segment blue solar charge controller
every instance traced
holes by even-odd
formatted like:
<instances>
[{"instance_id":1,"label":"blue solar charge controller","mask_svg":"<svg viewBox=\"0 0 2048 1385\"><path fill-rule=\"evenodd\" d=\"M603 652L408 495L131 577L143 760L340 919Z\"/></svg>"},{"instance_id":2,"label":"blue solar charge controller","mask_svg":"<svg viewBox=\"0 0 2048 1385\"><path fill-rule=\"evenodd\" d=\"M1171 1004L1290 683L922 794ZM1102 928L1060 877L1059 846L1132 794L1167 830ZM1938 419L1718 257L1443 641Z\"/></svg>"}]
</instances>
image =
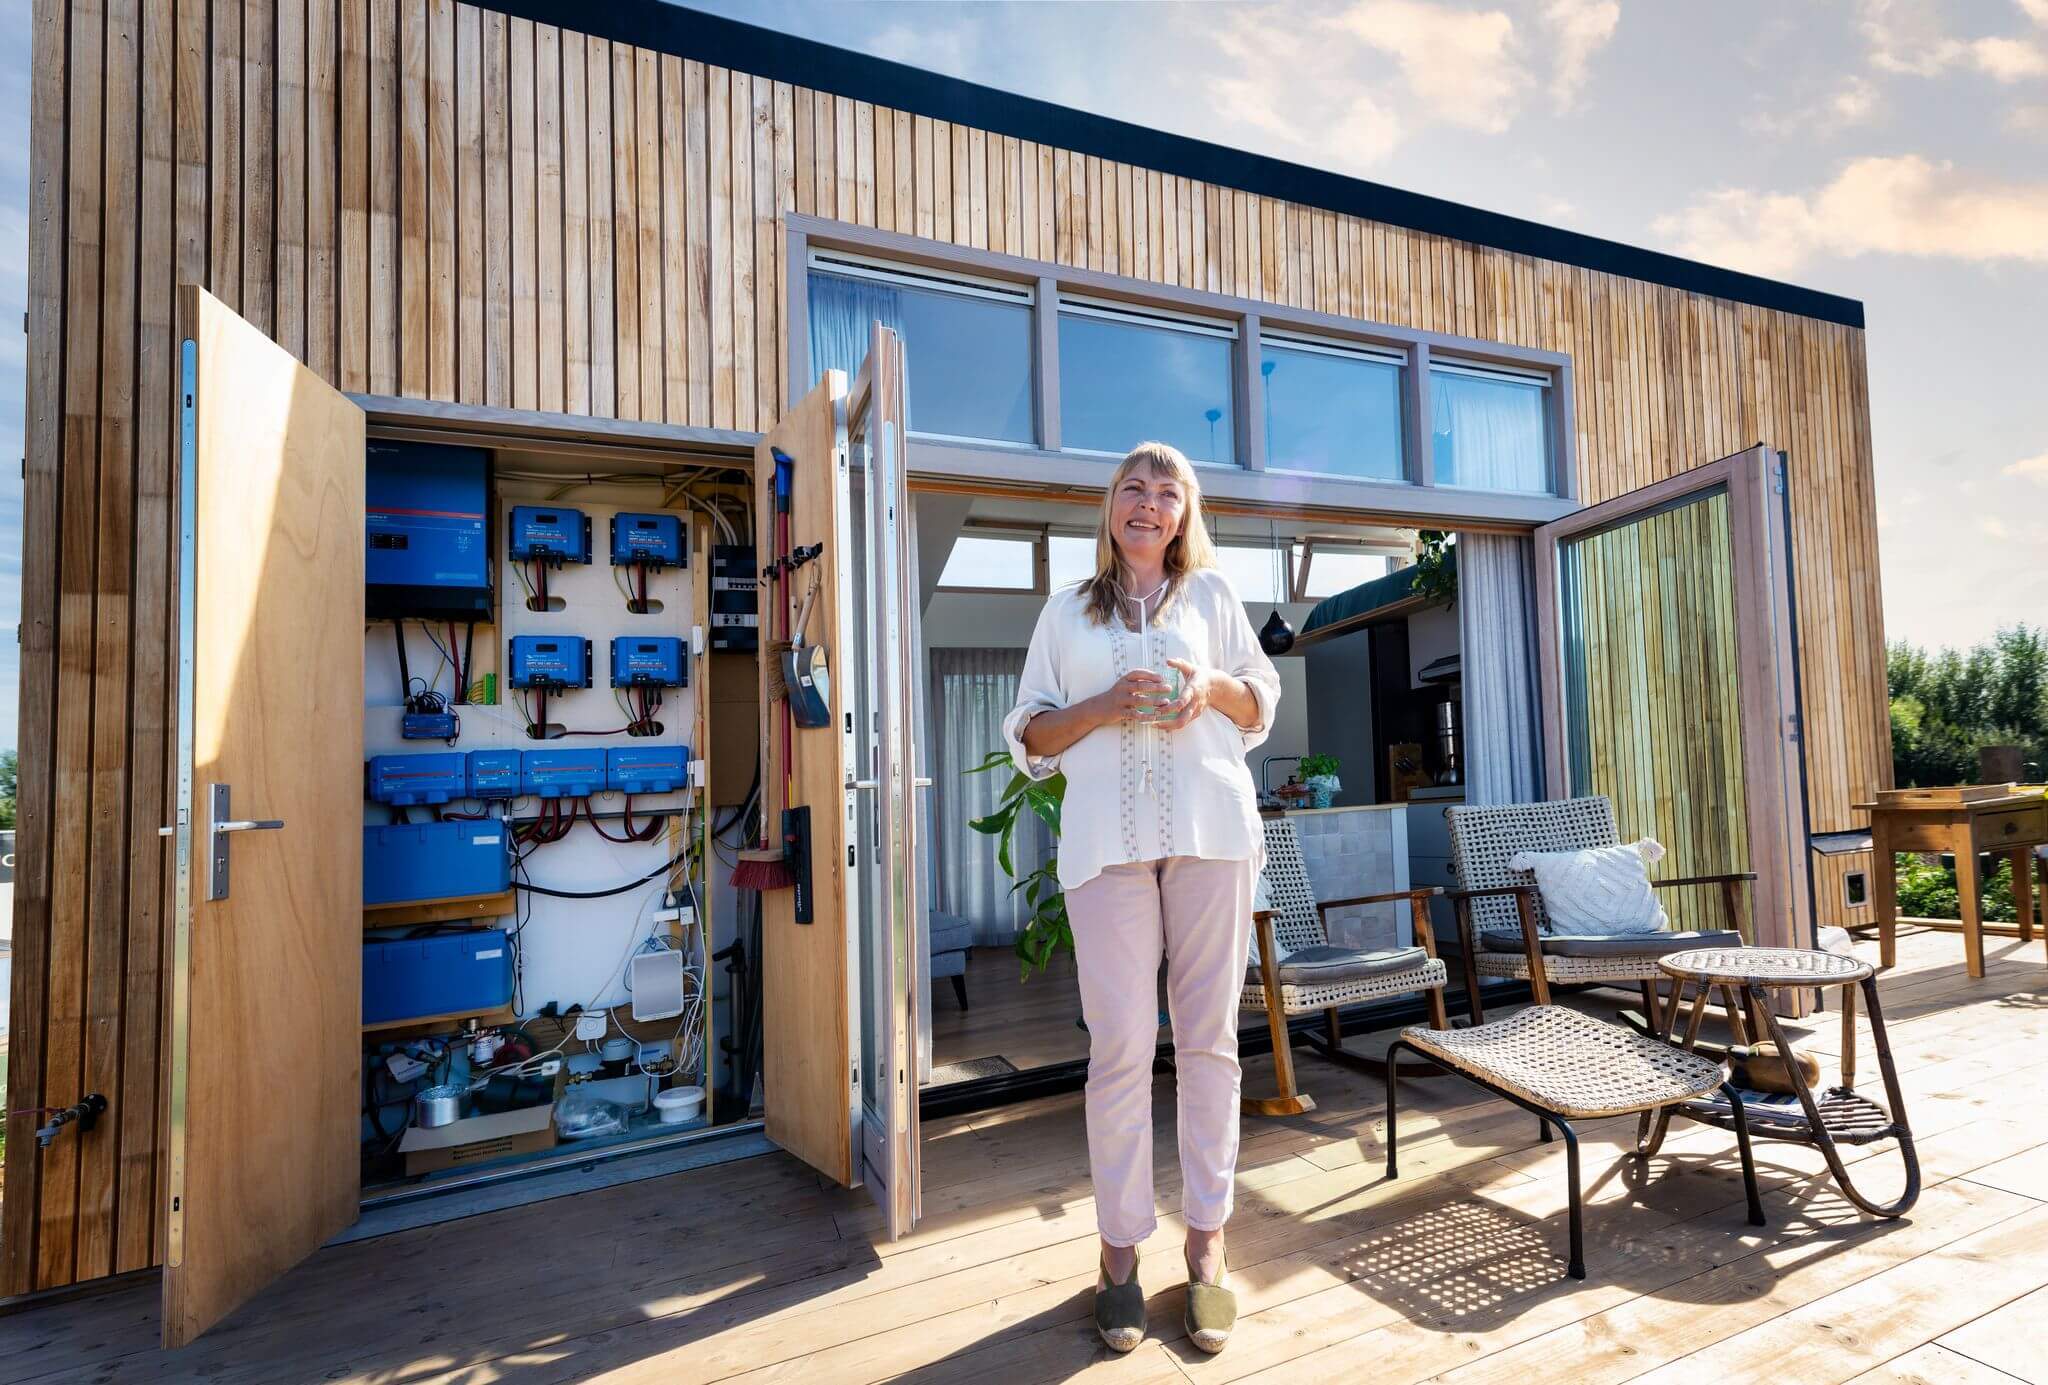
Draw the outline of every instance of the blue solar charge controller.
<instances>
[{"instance_id":1,"label":"blue solar charge controller","mask_svg":"<svg viewBox=\"0 0 2048 1385\"><path fill-rule=\"evenodd\" d=\"M510 858L506 825L495 819L477 821L456 819L443 821L364 826L363 891L366 906L502 893L509 887Z\"/></svg>"},{"instance_id":2,"label":"blue solar charge controller","mask_svg":"<svg viewBox=\"0 0 2048 1385\"><path fill-rule=\"evenodd\" d=\"M638 685L668 688L688 686L688 672L686 646L682 638L670 636L620 636L611 641L611 682L614 687Z\"/></svg>"},{"instance_id":3,"label":"blue solar charge controller","mask_svg":"<svg viewBox=\"0 0 2048 1385\"><path fill-rule=\"evenodd\" d=\"M514 636L509 643L509 682L512 687L556 690L588 688L592 685L590 640L575 636Z\"/></svg>"},{"instance_id":4,"label":"blue solar charge controller","mask_svg":"<svg viewBox=\"0 0 2048 1385\"><path fill-rule=\"evenodd\" d=\"M629 795L672 792L684 788L687 782L688 748L680 745L660 746L614 747L606 751L606 787Z\"/></svg>"},{"instance_id":5,"label":"blue solar charge controller","mask_svg":"<svg viewBox=\"0 0 2048 1385\"><path fill-rule=\"evenodd\" d=\"M682 568L687 566L687 545L681 517L676 514L620 512L613 515L610 522L611 562L617 566L640 565L656 568Z\"/></svg>"},{"instance_id":6,"label":"blue solar charge controller","mask_svg":"<svg viewBox=\"0 0 2048 1385\"><path fill-rule=\"evenodd\" d=\"M511 510L508 528L508 552L516 560L540 559L558 563L591 563L591 527L589 517L581 511L565 507L515 506Z\"/></svg>"},{"instance_id":7,"label":"blue solar charge controller","mask_svg":"<svg viewBox=\"0 0 2048 1385\"><path fill-rule=\"evenodd\" d=\"M500 928L441 933L411 938L377 938L365 941L363 949L362 1023L369 1025L500 1008L511 1002L514 986L514 956L508 935Z\"/></svg>"}]
</instances>

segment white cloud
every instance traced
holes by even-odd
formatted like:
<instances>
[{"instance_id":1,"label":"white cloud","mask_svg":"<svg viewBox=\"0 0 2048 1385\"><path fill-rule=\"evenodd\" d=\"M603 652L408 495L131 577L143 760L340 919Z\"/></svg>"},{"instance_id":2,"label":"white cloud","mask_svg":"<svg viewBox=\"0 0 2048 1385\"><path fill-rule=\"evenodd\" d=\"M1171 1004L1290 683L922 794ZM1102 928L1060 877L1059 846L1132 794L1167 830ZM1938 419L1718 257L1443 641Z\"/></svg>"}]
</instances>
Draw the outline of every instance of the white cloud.
<instances>
[{"instance_id":1,"label":"white cloud","mask_svg":"<svg viewBox=\"0 0 2048 1385\"><path fill-rule=\"evenodd\" d=\"M1777 137L1829 135L1869 122L1878 110L1878 86L1869 79L1858 74L1850 74L1831 92L1810 103L1788 109L1756 111L1743 119L1744 128L1753 133Z\"/></svg>"},{"instance_id":2,"label":"white cloud","mask_svg":"<svg viewBox=\"0 0 2048 1385\"><path fill-rule=\"evenodd\" d=\"M2016 461L2001 469L2001 475L2029 480L2038 485L2048 488L2048 451L2034 456Z\"/></svg>"},{"instance_id":3,"label":"white cloud","mask_svg":"<svg viewBox=\"0 0 2048 1385\"><path fill-rule=\"evenodd\" d=\"M2048 73L2048 53L2029 39L1998 36L1963 39L1947 33L1937 7L1922 0L1863 0L1861 25L1873 67L1898 75L1933 77L1958 67L1972 68L2005 84ZM2039 22L2048 23L2048 0L2016 0L2021 10Z\"/></svg>"},{"instance_id":4,"label":"white cloud","mask_svg":"<svg viewBox=\"0 0 2048 1385\"><path fill-rule=\"evenodd\" d=\"M1329 26L1394 59L1408 90L1436 119L1489 133L1504 133L1513 119L1521 93L1531 79L1514 54L1514 24L1505 12L1449 10L1415 0L1357 0L1328 22ZM1271 11L1261 18L1271 23Z\"/></svg>"},{"instance_id":5,"label":"white cloud","mask_svg":"<svg viewBox=\"0 0 2048 1385\"><path fill-rule=\"evenodd\" d=\"M1728 187L1705 194L1682 211L1657 218L1652 229L1684 255L1766 275L1788 275L1818 255L1851 256L1882 254L1975 261L2048 262L2048 181L2000 181L1914 156L1862 158L1847 164L1831 182L1811 194L1773 193Z\"/></svg>"},{"instance_id":6,"label":"white cloud","mask_svg":"<svg viewBox=\"0 0 2048 1385\"><path fill-rule=\"evenodd\" d=\"M2010 536L2010 531L2004 523L1996 518L1987 517L1979 520L1978 526L1981 532L1995 540L2007 540Z\"/></svg>"},{"instance_id":7,"label":"white cloud","mask_svg":"<svg viewBox=\"0 0 2048 1385\"><path fill-rule=\"evenodd\" d=\"M1556 53L1550 90L1556 110L1563 112L1571 109L1585 81L1592 56L1611 40L1620 20L1620 0L1551 0L1543 14L1544 23L1555 39Z\"/></svg>"}]
</instances>

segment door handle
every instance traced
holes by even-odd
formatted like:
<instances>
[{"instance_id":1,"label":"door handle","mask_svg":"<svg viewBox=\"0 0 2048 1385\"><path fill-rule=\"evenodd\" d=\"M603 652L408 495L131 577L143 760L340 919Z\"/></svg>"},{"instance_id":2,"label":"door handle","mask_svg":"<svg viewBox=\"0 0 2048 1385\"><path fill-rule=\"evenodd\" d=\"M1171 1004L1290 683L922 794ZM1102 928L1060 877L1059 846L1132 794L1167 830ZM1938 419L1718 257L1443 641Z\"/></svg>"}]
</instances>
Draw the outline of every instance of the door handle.
<instances>
[{"instance_id":1,"label":"door handle","mask_svg":"<svg viewBox=\"0 0 2048 1385\"><path fill-rule=\"evenodd\" d=\"M284 820L235 819L230 816L231 790L228 784L217 783L210 786L208 831L210 868L206 897L210 902L228 898L230 885L230 845L233 834L240 832L278 830L285 826Z\"/></svg>"}]
</instances>

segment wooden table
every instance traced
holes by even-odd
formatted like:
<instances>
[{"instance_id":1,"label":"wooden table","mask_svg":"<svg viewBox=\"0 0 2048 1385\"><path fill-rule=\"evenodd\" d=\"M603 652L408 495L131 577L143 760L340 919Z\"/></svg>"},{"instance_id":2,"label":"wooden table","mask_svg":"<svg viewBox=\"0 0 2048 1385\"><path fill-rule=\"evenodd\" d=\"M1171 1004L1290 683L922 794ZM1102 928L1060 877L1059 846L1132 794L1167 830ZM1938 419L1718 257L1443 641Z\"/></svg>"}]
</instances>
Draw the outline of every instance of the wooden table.
<instances>
[{"instance_id":1,"label":"wooden table","mask_svg":"<svg viewBox=\"0 0 2048 1385\"><path fill-rule=\"evenodd\" d=\"M1962 933L1969 976L1984 976L1983 935L2016 936L2024 942L2032 940L2036 915L2033 848L2048 842L2048 800L2039 791L2020 793L2009 785L1883 792L1876 802L1853 805L1871 815L1874 923L1880 930L1882 969L1896 964L1896 930L1899 922ZM1961 920L1897 917L1896 852L1953 852L1955 862ZM1981 916L1980 854L2005 854L2011 861L2016 924L1986 923Z\"/></svg>"},{"instance_id":2,"label":"wooden table","mask_svg":"<svg viewBox=\"0 0 2048 1385\"><path fill-rule=\"evenodd\" d=\"M1920 1170L1876 988L1876 969L1854 957L1800 948L1687 949L1659 958L1659 967L1679 984L1666 1015L1675 1016L1686 984L1696 992L1681 1047L1694 1051L1709 989L1738 986L1774 1046L1800 1109L1790 1113L1755 1104L1738 1114L1726 1098L1690 1100L1676 1109L1688 1118L1748 1132L1752 1137L1806 1143L1820 1149L1841 1192L1859 1208L1875 1216L1894 1219L1910 1209L1920 1192ZM1839 1083L1816 1096L1765 992L1773 988L1841 987L1843 1024ZM1858 1145L1895 1140L1905 1168L1902 1193L1890 1203L1874 1203L1855 1186L1839 1152L1840 1144ZM1855 997L1860 988L1868 1016L1886 1099L1882 1104L1856 1091ZM1639 1126L1638 1150L1646 1157L1657 1153L1670 1112L1668 1108ZM1663 1037L1672 1040L1669 1019Z\"/></svg>"}]
</instances>

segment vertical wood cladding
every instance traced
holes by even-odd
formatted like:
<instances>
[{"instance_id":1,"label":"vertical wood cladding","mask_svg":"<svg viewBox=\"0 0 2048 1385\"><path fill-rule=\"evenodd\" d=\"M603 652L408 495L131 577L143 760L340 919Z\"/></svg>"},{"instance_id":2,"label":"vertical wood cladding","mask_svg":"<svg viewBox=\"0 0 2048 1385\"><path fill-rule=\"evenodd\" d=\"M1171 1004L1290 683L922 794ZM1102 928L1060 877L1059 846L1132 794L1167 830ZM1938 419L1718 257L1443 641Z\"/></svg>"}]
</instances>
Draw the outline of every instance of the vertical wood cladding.
<instances>
[{"instance_id":1,"label":"vertical wood cladding","mask_svg":"<svg viewBox=\"0 0 2048 1385\"><path fill-rule=\"evenodd\" d=\"M173 659L174 285L199 282L344 389L707 426L767 428L785 397L783 212L793 210L1076 267L1567 353L1575 359L1578 494L1592 503L1762 440L1791 454L1812 826L1850 827L1849 804L1890 780L1863 333L1859 330L1419 233L900 111L440 0L35 0L19 809L10 1109L65 1102L98 1088L114 1102L100 1129L36 1157L32 1116L10 1117L0 1295L45 1288L156 1262L160 947L166 894L167 728Z\"/></svg>"}]
</instances>

